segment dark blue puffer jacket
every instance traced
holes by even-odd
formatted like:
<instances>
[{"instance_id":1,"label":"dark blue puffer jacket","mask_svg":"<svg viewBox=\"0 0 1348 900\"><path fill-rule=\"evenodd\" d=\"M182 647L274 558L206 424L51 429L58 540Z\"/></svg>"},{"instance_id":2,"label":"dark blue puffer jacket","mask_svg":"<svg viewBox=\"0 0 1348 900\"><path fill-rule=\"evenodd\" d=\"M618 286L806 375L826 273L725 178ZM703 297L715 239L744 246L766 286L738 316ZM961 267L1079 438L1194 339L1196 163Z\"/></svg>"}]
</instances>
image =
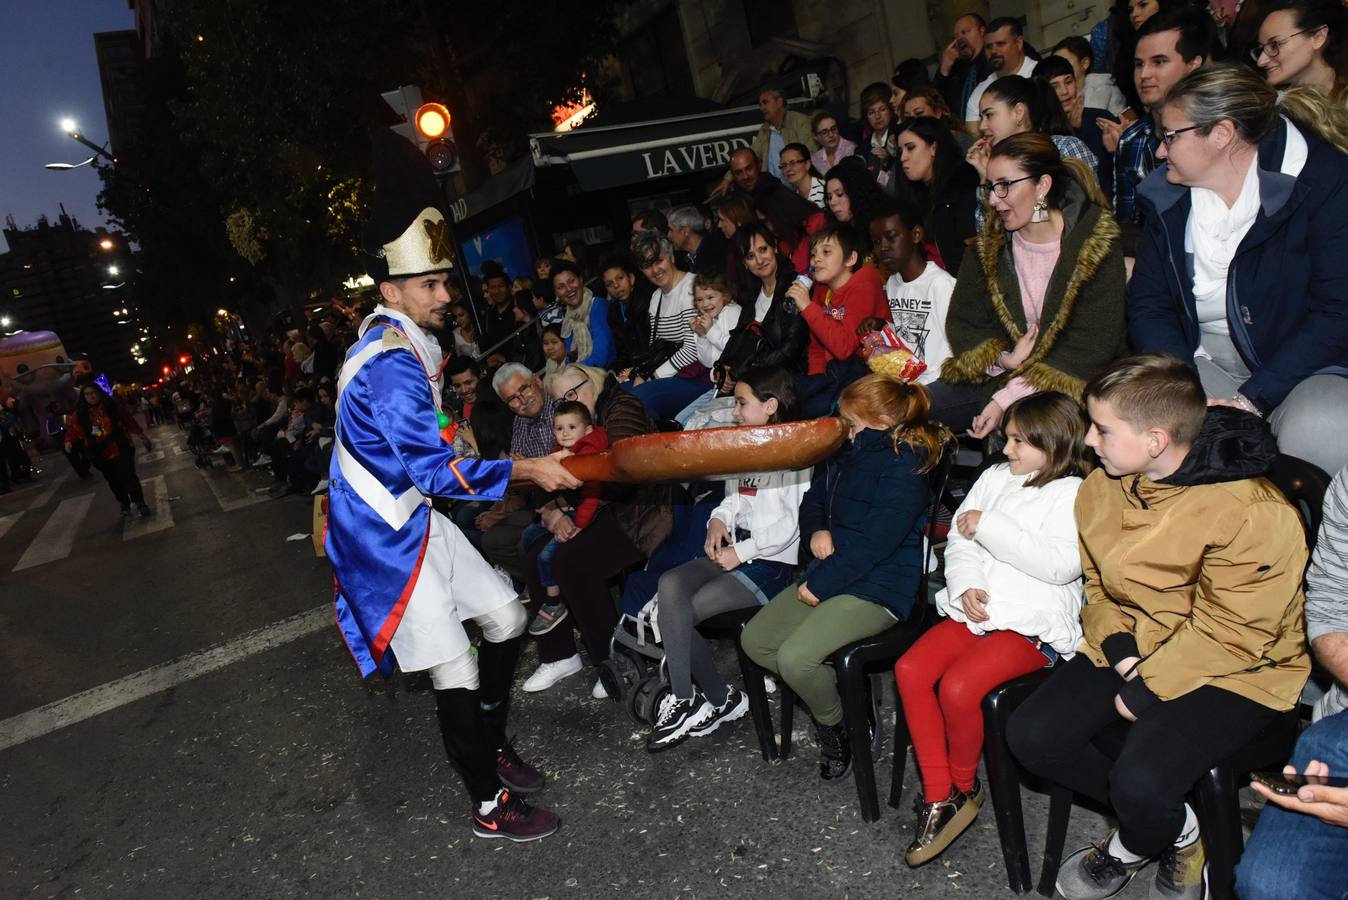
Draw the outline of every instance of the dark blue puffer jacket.
<instances>
[{"instance_id":1,"label":"dark blue puffer jacket","mask_svg":"<svg viewBox=\"0 0 1348 900\"><path fill-rule=\"evenodd\" d=\"M892 433L867 428L817 473L800 506L801 541L806 545L815 531L831 530L835 553L824 560L811 559L801 580L822 601L841 594L851 594L882 605L904 620L913 607L922 567L922 535L929 513L931 490L928 476L917 471L924 463L927 455L902 444L896 455Z\"/></svg>"}]
</instances>

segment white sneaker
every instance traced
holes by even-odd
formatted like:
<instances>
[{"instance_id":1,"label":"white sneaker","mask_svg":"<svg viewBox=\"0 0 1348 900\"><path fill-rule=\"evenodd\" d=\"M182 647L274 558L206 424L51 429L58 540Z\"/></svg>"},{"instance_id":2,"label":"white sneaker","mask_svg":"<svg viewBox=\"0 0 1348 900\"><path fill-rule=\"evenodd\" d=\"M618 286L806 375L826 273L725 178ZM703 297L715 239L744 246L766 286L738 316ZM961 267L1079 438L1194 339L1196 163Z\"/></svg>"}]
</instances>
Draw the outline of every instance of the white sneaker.
<instances>
[{"instance_id":1,"label":"white sneaker","mask_svg":"<svg viewBox=\"0 0 1348 900\"><path fill-rule=\"evenodd\" d=\"M592 698L599 700L608 699L609 695L606 690L601 679L597 679L591 693Z\"/></svg>"},{"instance_id":2,"label":"white sneaker","mask_svg":"<svg viewBox=\"0 0 1348 900\"><path fill-rule=\"evenodd\" d=\"M582 662L578 653L557 662L542 663L524 683L522 687L525 692L539 692L550 688L563 678L578 673L582 668Z\"/></svg>"}]
</instances>

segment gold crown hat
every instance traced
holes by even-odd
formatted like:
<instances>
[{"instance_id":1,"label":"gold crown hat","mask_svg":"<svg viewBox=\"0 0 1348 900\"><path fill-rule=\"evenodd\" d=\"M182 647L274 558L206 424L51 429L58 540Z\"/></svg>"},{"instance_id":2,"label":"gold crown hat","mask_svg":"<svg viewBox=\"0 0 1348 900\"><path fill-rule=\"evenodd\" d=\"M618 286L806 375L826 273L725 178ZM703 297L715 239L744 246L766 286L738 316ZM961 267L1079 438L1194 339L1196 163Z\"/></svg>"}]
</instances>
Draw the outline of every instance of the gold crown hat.
<instances>
[{"instance_id":1,"label":"gold crown hat","mask_svg":"<svg viewBox=\"0 0 1348 900\"><path fill-rule=\"evenodd\" d=\"M452 269L455 265L455 250L443 204L443 197L428 161L411 142L387 129L381 129L372 136L372 166L375 189L368 220L362 232L362 246L370 276L375 282Z\"/></svg>"}]
</instances>

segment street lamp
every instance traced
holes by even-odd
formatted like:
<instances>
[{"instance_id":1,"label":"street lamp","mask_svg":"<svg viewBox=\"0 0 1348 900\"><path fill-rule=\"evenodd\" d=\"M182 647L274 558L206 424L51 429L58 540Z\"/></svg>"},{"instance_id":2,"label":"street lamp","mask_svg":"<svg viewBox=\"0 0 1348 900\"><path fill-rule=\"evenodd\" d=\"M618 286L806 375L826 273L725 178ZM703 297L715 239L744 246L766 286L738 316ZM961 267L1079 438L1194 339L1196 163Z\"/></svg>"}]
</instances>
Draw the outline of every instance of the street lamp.
<instances>
[{"instance_id":1,"label":"street lamp","mask_svg":"<svg viewBox=\"0 0 1348 900\"><path fill-rule=\"evenodd\" d=\"M46 169L54 171L67 171L83 167L89 165L95 161L96 157L89 157L83 161L75 164L58 162L45 164Z\"/></svg>"},{"instance_id":2,"label":"street lamp","mask_svg":"<svg viewBox=\"0 0 1348 900\"><path fill-rule=\"evenodd\" d=\"M85 146L94 152L95 157L102 156L111 163L116 163L116 158L106 151L106 145L101 147L89 140L81 133L75 120L66 116L60 122L60 127L69 137ZM72 169L79 166L71 166Z\"/></svg>"},{"instance_id":3,"label":"street lamp","mask_svg":"<svg viewBox=\"0 0 1348 900\"><path fill-rule=\"evenodd\" d=\"M98 246L103 250L110 250L114 248L115 244L110 238L104 238L99 241Z\"/></svg>"},{"instance_id":4,"label":"street lamp","mask_svg":"<svg viewBox=\"0 0 1348 900\"><path fill-rule=\"evenodd\" d=\"M114 277L118 276L120 272L119 267L115 265L110 265L107 270L109 275Z\"/></svg>"},{"instance_id":5,"label":"street lamp","mask_svg":"<svg viewBox=\"0 0 1348 900\"><path fill-rule=\"evenodd\" d=\"M0 317L0 327L6 328L6 329L10 327L12 323L12 318L8 316Z\"/></svg>"}]
</instances>

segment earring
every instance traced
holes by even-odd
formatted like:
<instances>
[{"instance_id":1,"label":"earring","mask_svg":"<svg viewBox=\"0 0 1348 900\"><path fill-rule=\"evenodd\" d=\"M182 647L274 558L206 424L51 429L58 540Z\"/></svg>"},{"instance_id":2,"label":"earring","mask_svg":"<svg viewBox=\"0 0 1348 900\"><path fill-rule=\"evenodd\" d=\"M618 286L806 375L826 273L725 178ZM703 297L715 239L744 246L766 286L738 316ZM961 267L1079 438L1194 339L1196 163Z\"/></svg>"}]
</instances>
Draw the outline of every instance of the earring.
<instances>
[{"instance_id":1,"label":"earring","mask_svg":"<svg viewBox=\"0 0 1348 900\"><path fill-rule=\"evenodd\" d=\"M1039 196L1034 205L1030 222L1037 223L1049 220L1049 207L1045 196Z\"/></svg>"}]
</instances>

